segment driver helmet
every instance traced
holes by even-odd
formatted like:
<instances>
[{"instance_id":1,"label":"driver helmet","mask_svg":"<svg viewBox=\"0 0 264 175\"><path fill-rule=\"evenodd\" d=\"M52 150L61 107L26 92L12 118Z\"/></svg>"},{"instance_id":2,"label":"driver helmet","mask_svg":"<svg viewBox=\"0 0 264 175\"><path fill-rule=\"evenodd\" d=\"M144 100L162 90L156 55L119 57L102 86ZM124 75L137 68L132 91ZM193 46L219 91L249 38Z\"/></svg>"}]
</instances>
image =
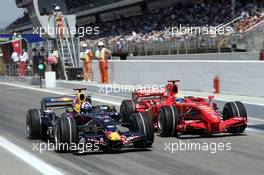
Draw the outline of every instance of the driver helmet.
<instances>
[{"instance_id":1,"label":"driver helmet","mask_svg":"<svg viewBox=\"0 0 264 175\"><path fill-rule=\"evenodd\" d=\"M81 105L81 109L80 112L83 113L91 113L92 111L92 107L91 103L87 102L85 102Z\"/></svg>"}]
</instances>

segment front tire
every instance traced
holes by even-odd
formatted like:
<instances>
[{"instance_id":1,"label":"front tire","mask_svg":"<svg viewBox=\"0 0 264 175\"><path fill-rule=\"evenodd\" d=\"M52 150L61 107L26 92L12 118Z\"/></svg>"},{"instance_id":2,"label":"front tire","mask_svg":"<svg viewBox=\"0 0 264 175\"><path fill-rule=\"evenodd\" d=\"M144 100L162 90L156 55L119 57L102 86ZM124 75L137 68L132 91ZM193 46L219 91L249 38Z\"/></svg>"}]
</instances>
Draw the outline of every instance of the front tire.
<instances>
[{"instance_id":1,"label":"front tire","mask_svg":"<svg viewBox=\"0 0 264 175\"><path fill-rule=\"evenodd\" d=\"M30 109L27 114L26 123L26 128L28 135L30 139L41 139L42 137L42 124L41 113L39 109Z\"/></svg>"},{"instance_id":2,"label":"front tire","mask_svg":"<svg viewBox=\"0 0 264 175\"><path fill-rule=\"evenodd\" d=\"M75 119L67 116L68 117L62 117L58 118L57 123L55 126L54 130L54 134L55 150L57 152L69 152L71 147L72 146L76 147L76 145L72 145L77 143L77 127Z\"/></svg>"},{"instance_id":3,"label":"front tire","mask_svg":"<svg viewBox=\"0 0 264 175\"><path fill-rule=\"evenodd\" d=\"M151 147L154 141L154 129L153 124L151 120L146 114L147 113L133 113L130 118L129 120L131 124L131 129L132 131L144 133L145 139L134 143L134 146L138 148L147 148Z\"/></svg>"},{"instance_id":4,"label":"front tire","mask_svg":"<svg viewBox=\"0 0 264 175\"><path fill-rule=\"evenodd\" d=\"M245 108L243 104L239 101L234 101L236 102L230 102L226 103L223 109L223 120L226 120L231 118L235 116L243 117L247 119L247 113ZM235 126L233 126L229 128L227 128L227 132L234 133L240 133L244 132L247 126L247 124L243 124L245 125Z\"/></svg>"},{"instance_id":5,"label":"front tire","mask_svg":"<svg viewBox=\"0 0 264 175\"><path fill-rule=\"evenodd\" d=\"M121 104L120 109L121 121L125 123L128 123L129 121L130 116L135 112L135 108L134 103L132 100L123 100Z\"/></svg>"},{"instance_id":6,"label":"front tire","mask_svg":"<svg viewBox=\"0 0 264 175\"><path fill-rule=\"evenodd\" d=\"M176 125L178 122L179 118L179 114L177 108L174 106L162 106L159 111L158 114L158 134L159 132L160 136L165 137L173 136L177 134Z\"/></svg>"}]
</instances>

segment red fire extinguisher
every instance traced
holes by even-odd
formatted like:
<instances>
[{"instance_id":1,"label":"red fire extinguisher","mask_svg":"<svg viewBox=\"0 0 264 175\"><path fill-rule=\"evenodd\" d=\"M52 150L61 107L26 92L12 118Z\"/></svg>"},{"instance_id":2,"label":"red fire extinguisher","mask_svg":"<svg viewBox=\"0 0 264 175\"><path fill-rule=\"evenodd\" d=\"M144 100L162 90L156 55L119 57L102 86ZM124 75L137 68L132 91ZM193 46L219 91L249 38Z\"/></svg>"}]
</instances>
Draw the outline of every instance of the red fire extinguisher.
<instances>
[{"instance_id":1,"label":"red fire extinguisher","mask_svg":"<svg viewBox=\"0 0 264 175\"><path fill-rule=\"evenodd\" d=\"M261 49L260 53L259 54L259 59L260 61L264 61L264 49Z\"/></svg>"},{"instance_id":2,"label":"red fire extinguisher","mask_svg":"<svg viewBox=\"0 0 264 175\"><path fill-rule=\"evenodd\" d=\"M220 94L220 81L217 75L216 75L213 80L214 84L214 93L218 94L219 92Z\"/></svg>"}]
</instances>

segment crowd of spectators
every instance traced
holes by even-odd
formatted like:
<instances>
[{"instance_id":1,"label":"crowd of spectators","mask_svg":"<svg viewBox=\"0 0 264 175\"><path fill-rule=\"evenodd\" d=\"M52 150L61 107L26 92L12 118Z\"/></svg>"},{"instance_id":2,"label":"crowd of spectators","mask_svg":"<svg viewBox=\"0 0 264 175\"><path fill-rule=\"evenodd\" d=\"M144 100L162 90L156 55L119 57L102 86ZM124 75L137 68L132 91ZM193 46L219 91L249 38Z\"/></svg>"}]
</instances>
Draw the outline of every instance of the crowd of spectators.
<instances>
[{"instance_id":1,"label":"crowd of spectators","mask_svg":"<svg viewBox=\"0 0 264 175\"><path fill-rule=\"evenodd\" d=\"M238 33L242 33L248 29L255 25L264 19L264 2L261 2L256 4L252 3L248 3L245 7L241 7L242 9L240 17L240 19L235 23L236 27L235 25L236 30Z\"/></svg>"},{"instance_id":2,"label":"crowd of spectators","mask_svg":"<svg viewBox=\"0 0 264 175\"><path fill-rule=\"evenodd\" d=\"M186 25L193 26L199 26L208 25L215 26L220 24L231 19L231 9L230 4L227 0L219 1L210 1L210 3L205 3L204 0L200 0L191 4L187 4L179 3L172 6L167 7L158 9L148 12L143 12L143 15L125 18L126 17L121 17L120 19L116 19L108 22L104 22L93 24L100 27L100 37L105 37L122 35L124 36L132 34L133 30L136 33L145 35L147 33L147 38L160 31L164 30L165 27L172 26ZM88 25L94 25L92 24L88 24Z\"/></svg>"},{"instance_id":3,"label":"crowd of spectators","mask_svg":"<svg viewBox=\"0 0 264 175\"><path fill-rule=\"evenodd\" d=\"M183 26L192 27L215 26L219 26L219 25L230 21L236 17L240 16L241 18L234 23L231 27L237 32L242 33L249 28L261 21L264 16L264 2L258 1L254 3L247 1L237 0L233 12L230 0L198 0L190 3L181 2L167 7L146 11L142 11L142 15L126 17L121 16L109 21L99 21L81 26L79 27L99 27L100 31L100 35L87 35L80 39L83 40L87 40L91 45L95 45L99 40L104 41L111 45L116 44L121 48L122 43L130 42L137 43L144 41L160 41L178 39L183 39L187 36L179 35L168 35L165 31L166 28ZM122 0L66 0L66 5L72 9L75 9L81 7L86 7L93 8L102 5L113 3ZM29 16L26 12L23 17L19 18L7 27L10 28L25 23L29 21Z\"/></svg>"},{"instance_id":4,"label":"crowd of spectators","mask_svg":"<svg viewBox=\"0 0 264 175\"><path fill-rule=\"evenodd\" d=\"M84 9L90 9L105 5L121 1L123 0L65 0L66 5L68 10L72 12L78 11Z\"/></svg>"},{"instance_id":5,"label":"crowd of spectators","mask_svg":"<svg viewBox=\"0 0 264 175\"><path fill-rule=\"evenodd\" d=\"M215 1L211 0L198 0L195 2L190 4L182 3L178 3L172 6L158 9L143 13L142 15L129 17L122 17L111 21L88 24L85 26L98 26L100 29L100 35L88 35L82 40L88 40L92 45L100 40L106 41L112 45L113 43L119 45L120 43L131 42L138 43L144 41L155 40L161 41L178 38L182 39L187 36L167 35L164 31L166 27L190 26L194 27L211 26L218 26L221 24L229 22L235 17L241 16L241 20L234 24L238 25L240 23L242 29L248 28L261 20L263 12L262 11L264 3L260 2L256 3L245 3L237 1L235 5L234 11L232 11L231 2L228 0L219 0ZM234 31L237 29L237 31L241 32L237 26L232 26ZM245 12L247 17L243 17Z\"/></svg>"}]
</instances>

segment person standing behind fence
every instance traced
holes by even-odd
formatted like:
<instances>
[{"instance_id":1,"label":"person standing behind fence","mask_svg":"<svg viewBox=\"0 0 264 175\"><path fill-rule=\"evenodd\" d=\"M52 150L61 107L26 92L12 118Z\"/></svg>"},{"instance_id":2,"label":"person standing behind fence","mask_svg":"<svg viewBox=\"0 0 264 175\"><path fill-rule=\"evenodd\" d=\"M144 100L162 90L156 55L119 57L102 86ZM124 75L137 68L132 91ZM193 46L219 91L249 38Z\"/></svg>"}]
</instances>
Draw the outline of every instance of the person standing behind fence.
<instances>
[{"instance_id":1,"label":"person standing behind fence","mask_svg":"<svg viewBox=\"0 0 264 175\"><path fill-rule=\"evenodd\" d=\"M101 76L101 83L107 83L109 82L108 69L108 58L112 55L111 51L105 48L104 47L104 43L102 42L98 42L98 50L96 52L96 58L98 59L99 63L100 72Z\"/></svg>"},{"instance_id":2,"label":"person standing behind fence","mask_svg":"<svg viewBox=\"0 0 264 175\"><path fill-rule=\"evenodd\" d=\"M83 62L83 66L84 78L83 82L91 82L92 80L92 61L93 55L92 50L88 49L88 45L85 43L83 43L82 46L82 52L80 54L80 58Z\"/></svg>"},{"instance_id":3,"label":"person standing behind fence","mask_svg":"<svg viewBox=\"0 0 264 175\"><path fill-rule=\"evenodd\" d=\"M20 58L19 71L20 76L25 76L26 74L26 64L28 61L28 55L26 51L24 50L26 49L23 49L23 53Z\"/></svg>"},{"instance_id":4,"label":"person standing behind fence","mask_svg":"<svg viewBox=\"0 0 264 175\"><path fill-rule=\"evenodd\" d=\"M14 68L13 72L11 72L11 74L16 75L17 75L18 72L17 71L19 65L20 57L19 59L19 54L17 52L13 52L11 56L12 61L13 59L14 64L13 68Z\"/></svg>"},{"instance_id":5,"label":"person standing behind fence","mask_svg":"<svg viewBox=\"0 0 264 175\"><path fill-rule=\"evenodd\" d=\"M51 51L51 53L48 58L48 63L51 67L51 71L54 71L56 74L56 79L59 79L58 66L58 57L59 59L58 50L57 52L56 48L53 48Z\"/></svg>"}]
</instances>

